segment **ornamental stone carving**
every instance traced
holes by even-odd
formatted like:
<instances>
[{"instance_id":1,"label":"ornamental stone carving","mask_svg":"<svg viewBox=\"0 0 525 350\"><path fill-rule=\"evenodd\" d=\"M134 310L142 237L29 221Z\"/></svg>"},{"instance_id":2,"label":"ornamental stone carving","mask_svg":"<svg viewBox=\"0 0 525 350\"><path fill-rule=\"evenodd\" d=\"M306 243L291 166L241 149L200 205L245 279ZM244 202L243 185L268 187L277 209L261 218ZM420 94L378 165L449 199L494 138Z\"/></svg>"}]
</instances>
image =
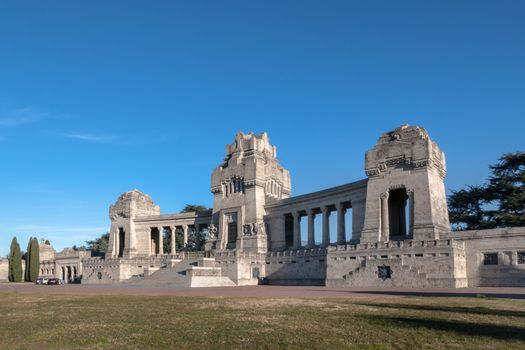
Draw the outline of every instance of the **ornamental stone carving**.
<instances>
[{"instance_id":1,"label":"ornamental stone carving","mask_svg":"<svg viewBox=\"0 0 525 350\"><path fill-rule=\"evenodd\" d=\"M263 222L259 222L257 223L250 223L243 225L243 232L244 236L254 236L259 234L264 236L265 232L265 227Z\"/></svg>"},{"instance_id":2,"label":"ornamental stone carving","mask_svg":"<svg viewBox=\"0 0 525 350\"><path fill-rule=\"evenodd\" d=\"M210 224L208 227L208 238L209 240L213 240L216 239L216 235L218 230L216 226L214 224Z\"/></svg>"},{"instance_id":3,"label":"ornamental stone carving","mask_svg":"<svg viewBox=\"0 0 525 350\"><path fill-rule=\"evenodd\" d=\"M443 179L446 174L445 158L436 143L430 139L427 132L424 128L413 126L404 125L392 131L383 134L378 141L374 148L366 153L365 168L365 172L368 177L376 177L389 169L398 168L404 170L426 168L435 170Z\"/></svg>"}]
</instances>

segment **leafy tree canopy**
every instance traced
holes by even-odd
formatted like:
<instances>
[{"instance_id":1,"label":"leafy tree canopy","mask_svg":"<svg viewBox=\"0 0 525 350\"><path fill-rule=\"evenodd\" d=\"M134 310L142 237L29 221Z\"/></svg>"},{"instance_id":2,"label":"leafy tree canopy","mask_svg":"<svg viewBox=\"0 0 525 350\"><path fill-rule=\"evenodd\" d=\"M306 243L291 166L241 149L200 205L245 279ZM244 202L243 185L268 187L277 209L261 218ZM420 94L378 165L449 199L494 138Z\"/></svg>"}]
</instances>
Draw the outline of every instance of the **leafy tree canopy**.
<instances>
[{"instance_id":1,"label":"leafy tree canopy","mask_svg":"<svg viewBox=\"0 0 525 350\"><path fill-rule=\"evenodd\" d=\"M107 232L96 239L87 241L86 242L87 247L84 249L91 250L92 254L101 256L105 254L107 252L109 241L109 232ZM76 248L79 249L81 248Z\"/></svg>"},{"instance_id":2,"label":"leafy tree canopy","mask_svg":"<svg viewBox=\"0 0 525 350\"><path fill-rule=\"evenodd\" d=\"M448 197L450 221L455 230L462 230L483 229L503 227L525 226L525 152L516 152L502 155L497 164L489 166L491 174L486 184L479 186L469 186L465 189L455 191Z\"/></svg>"},{"instance_id":3,"label":"leafy tree canopy","mask_svg":"<svg viewBox=\"0 0 525 350\"><path fill-rule=\"evenodd\" d=\"M201 212L210 210L211 209L207 207L202 205L190 204L186 204L184 208L182 209L181 213L196 212Z\"/></svg>"}]
</instances>

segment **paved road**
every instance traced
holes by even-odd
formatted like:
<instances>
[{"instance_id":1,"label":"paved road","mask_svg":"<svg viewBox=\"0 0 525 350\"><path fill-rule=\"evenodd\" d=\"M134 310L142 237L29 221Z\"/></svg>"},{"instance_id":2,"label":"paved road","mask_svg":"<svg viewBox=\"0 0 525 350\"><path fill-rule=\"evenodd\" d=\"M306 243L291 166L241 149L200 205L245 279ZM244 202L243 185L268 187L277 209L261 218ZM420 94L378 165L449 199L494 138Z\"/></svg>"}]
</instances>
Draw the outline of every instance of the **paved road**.
<instances>
[{"instance_id":1,"label":"paved road","mask_svg":"<svg viewBox=\"0 0 525 350\"><path fill-rule=\"evenodd\" d=\"M477 288L455 289L426 289L404 288L336 288L312 286L253 286L231 287L197 288L169 288L120 285L75 285L41 286L28 283L15 284L5 283L0 283L0 292L25 292L49 294L76 294L80 295L101 294L145 295L154 296L192 296L215 297L290 297L313 298L333 297L346 298L396 296L431 296L454 297L473 297L480 294L490 297L521 299L525 299L525 288Z\"/></svg>"}]
</instances>

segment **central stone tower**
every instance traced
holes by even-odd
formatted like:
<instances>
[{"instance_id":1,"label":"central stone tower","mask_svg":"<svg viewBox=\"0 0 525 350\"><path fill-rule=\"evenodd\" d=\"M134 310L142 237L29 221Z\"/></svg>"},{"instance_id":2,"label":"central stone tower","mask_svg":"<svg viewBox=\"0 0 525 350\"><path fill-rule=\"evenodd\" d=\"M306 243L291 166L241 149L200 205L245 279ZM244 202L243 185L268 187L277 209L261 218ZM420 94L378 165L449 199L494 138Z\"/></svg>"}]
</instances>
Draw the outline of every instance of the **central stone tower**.
<instances>
[{"instance_id":1,"label":"central stone tower","mask_svg":"<svg viewBox=\"0 0 525 350\"><path fill-rule=\"evenodd\" d=\"M280 165L276 157L276 147L271 145L267 133L256 135L252 133L244 134L240 132L235 136L234 143L226 145L226 156L224 162L212 172L211 191L214 195L213 217L206 249L215 249L219 250L232 249L243 251L263 253L267 251L267 228L264 223L265 209L266 203L289 197L291 192L291 182L289 172Z\"/></svg>"},{"instance_id":2,"label":"central stone tower","mask_svg":"<svg viewBox=\"0 0 525 350\"><path fill-rule=\"evenodd\" d=\"M417 126L404 125L381 136L374 148L368 151L365 158L365 170L368 177L365 223L361 238L361 243L386 242L393 240L413 239L418 240L432 240L439 239L441 234L450 232L450 228L444 183L446 172L446 164L444 154L435 142L431 140L426 130Z\"/></svg>"}]
</instances>

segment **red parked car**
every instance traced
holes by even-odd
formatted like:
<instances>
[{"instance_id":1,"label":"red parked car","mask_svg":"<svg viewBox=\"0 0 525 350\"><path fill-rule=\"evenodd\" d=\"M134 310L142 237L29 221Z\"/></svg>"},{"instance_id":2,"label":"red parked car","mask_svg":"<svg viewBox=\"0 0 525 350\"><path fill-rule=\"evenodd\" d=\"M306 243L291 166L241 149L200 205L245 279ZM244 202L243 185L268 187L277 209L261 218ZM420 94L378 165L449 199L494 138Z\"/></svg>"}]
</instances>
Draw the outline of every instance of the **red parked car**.
<instances>
[{"instance_id":1,"label":"red parked car","mask_svg":"<svg viewBox=\"0 0 525 350\"><path fill-rule=\"evenodd\" d=\"M60 280L56 278L50 278L49 280L48 278L47 284L50 285L56 285L60 284Z\"/></svg>"}]
</instances>

